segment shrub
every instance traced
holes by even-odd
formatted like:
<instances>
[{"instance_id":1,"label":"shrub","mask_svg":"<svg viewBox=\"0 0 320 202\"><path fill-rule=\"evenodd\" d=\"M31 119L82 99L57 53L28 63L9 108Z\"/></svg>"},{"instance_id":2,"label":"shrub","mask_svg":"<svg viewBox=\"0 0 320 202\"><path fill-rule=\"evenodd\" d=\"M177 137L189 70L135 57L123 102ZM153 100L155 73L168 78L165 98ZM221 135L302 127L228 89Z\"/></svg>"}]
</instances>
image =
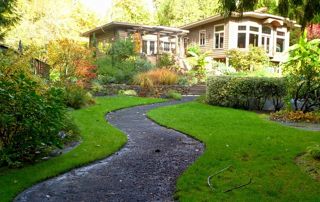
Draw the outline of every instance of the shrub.
<instances>
[{"instance_id":1,"label":"shrub","mask_svg":"<svg viewBox=\"0 0 320 202\"><path fill-rule=\"evenodd\" d=\"M55 76L57 81L59 77L59 80L68 81L77 81L86 88L96 76L95 72L97 68L93 64L93 51L87 48L83 45L75 41L68 39L60 39L58 40L50 41L48 45L48 51L47 56L48 62L55 71L56 75Z\"/></svg>"},{"instance_id":2,"label":"shrub","mask_svg":"<svg viewBox=\"0 0 320 202\"><path fill-rule=\"evenodd\" d=\"M112 58L110 56L106 56L97 60L98 72L98 79L102 84L119 83L131 83L135 74L142 72L148 71L154 67L151 63L144 59L137 57L132 57L125 59L127 60L120 61L116 61L112 62Z\"/></svg>"},{"instance_id":3,"label":"shrub","mask_svg":"<svg viewBox=\"0 0 320 202\"><path fill-rule=\"evenodd\" d=\"M122 40L116 40L112 45L109 52L106 54L111 56L113 60L113 62L118 61L123 61L127 59L132 56L134 56L136 55L134 42L130 39L124 40L120 39Z\"/></svg>"},{"instance_id":4,"label":"shrub","mask_svg":"<svg viewBox=\"0 0 320 202\"><path fill-rule=\"evenodd\" d=\"M188 52L192 52L198 55L202 54L201 53L201 50L199 45L197 44L193 44L187 48L187 55L188 57L193 55L188 54L190 53Z\"/></svg>"},{"instance_id":5,"label":"shrub","mask_svg":"<svg viewBox=\"0 0 320 202\"><path fill-rule=\"evenodd\" d=\"M284 80L280 78L246 77L219 76L221 77L212 77L208 78L207 85L207 91L206 95L208 103L221 106L238 108L249 109L255 109L262 110L265 103L267 99L272 99L275 110L279 110L282 106L282 99L285 95L286 89Z\"/></svg>"},{"instance_id":6,"label":"shrub","mask_svg":"<svg viewBox=\"0 0 320 202\"><path fill-rule=\"evenodd\" d=\"M137 92L134 90L121 90L118 92L118 95L135 96L137 96Z\"/></svg>"},{"instance_id":7,"label":"shrub","mask_svg":"<svg viewBox=\"0 0 320 202\"><path fill-rule=\"evenodd\" d=\"M90 105L95 103L94 99L93 99L92 95L83 88L77 85L73 84L69 84L65 89L65 94L64 98L66 106L76 109Z\"/></svg>"},{"instance_id":8,"label":"shrub","mask_svg":"<svg viewBox=\"0 0 320 202\"><path fill-rule=\"evenodd\" d=\"M160 55L159 61L157 65L159 67L166 67L168 68L174 65L175 63L174 59L172 55L168 53L163 53L165 54Z\"/></svg>"},{"instance_id":9,"label":"shrub","mask_svg":"<svg viewBox=\"0 0 320 202\"><path fill-rule=\"evenodd\" d=\"M268 65L270 60L265 50L259 47L256 47L250 46L249 51L244 51L237 49L228 50L227 55L228 56L230 65L238 71L250 71L262 69L263 66Z\"/></svg>"},{"instance_id":10,"label":"shrub","mask_svg":"<svg viewBox=\"0 0 320 202\"><path fill-rule=\"evenodd\" d=\"M177 100L181 100L182 99L182 95L179 93L173 90L169 90L166 95L166 98L171 99Z\"/></svg>"},{"instance_id":11,"label":"shrub","mask_svg":"<svg viewBox=\"0 0 320 202\"><path fill-rule=\"evenodd\" d=\"M320 115L317 113L313 112L309 112L305 113L302 111L292 111L282 110L275 113L273 113L270 115L270 119L278 121L282 121L297 122L305 122L316 123L320 123Z\"/></svg>"},{"instance_id":12,"label":"shrub","mask_svg":"<svg viewBox=\"0 0 320 202\"><path fill-rule=\"evenodd\" d=\"M310 147L309 147L307 151L308 151L309 155L315 159L316 160L320 160L320 146L318 145Z\"/></svg>"},{"instance_id":13,"label":"shrub","mask_svg":"<svg viewBox=\"0 0 320 202\"><path fill-rule=\"evenodd\" d=\"M311 41L307 41L306 32L300 39L299 43L291 47L289 51L289 57L288 61L284 65L284 72L288 82L288 99L294 98L294 110L300 110L306 112L311 111L315 109L320 107L320 59L319 61L320 53L320 39L315 39ZM301 106L298 105L299 102L303 102Z\"/></svg>"},{"instance_id":14,"label":"shrub","mask_svg":"<svg viewBox=\"0 0 320 202\"><path fill-rule=\"evenodd\" d=\"M47 89L41 86L45 85L38 82L22 72L18 74L0 74L0 120L0 165L18 166L21 162L34 161L36 157L46 152L49 147L57 146L61 146L61 139L58 135L59 131L66 127L66 124L69 123L63 100L62 91L55 88L51 88Z\"/></svg>"}]
</instances>

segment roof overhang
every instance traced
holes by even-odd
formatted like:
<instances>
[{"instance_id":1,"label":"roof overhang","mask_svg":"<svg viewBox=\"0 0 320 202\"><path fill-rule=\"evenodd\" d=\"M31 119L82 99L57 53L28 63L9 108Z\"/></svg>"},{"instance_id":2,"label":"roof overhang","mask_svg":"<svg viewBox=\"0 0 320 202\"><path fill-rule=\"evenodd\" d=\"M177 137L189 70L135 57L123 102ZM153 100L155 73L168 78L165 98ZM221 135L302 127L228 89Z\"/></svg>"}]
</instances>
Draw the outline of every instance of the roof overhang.
<instances>
[{"instance_id":1,"label":"roof overhang","mask_svg":"<svg viewBox=\"0 0 320 202\"><path fill-rule=\"evenodd\" d=\"M245 12L241 14L239 13L233 12L230 17L238 18L249 17L257 19L264 19L268 21L270 21L271 25L273 23L276 25L281 26L285 25L292 28L297 27L301 27L300 25L296 23L296 21L288 19L290 18L286 18L279 16L273 15L265 13L253 12ZM189 29L203 25L209 23L214 22L219 20L228 19L221 15L216 15L211 17L198 21L179 27L182 29Z\"/></svg>"},{"instance_id":2,"label":"roof overhang","mask_svg":"<svg viewBox=\"0 0 320 202\"><path fill-rule=\"evenodd\" d=\"M162 26L153 26L138 24L129 23L125 22L110 22L110 23L100 26L88 31L81 34L81 36L88 37L92 34L101 32L102 33L108 30L115 28L125 29L133 31L139 31L149 33L157 33L169 35L175 34L176 35L181 35L189 33L189 32L190 31L179 28Z\"/></svg>"}]
</instances>

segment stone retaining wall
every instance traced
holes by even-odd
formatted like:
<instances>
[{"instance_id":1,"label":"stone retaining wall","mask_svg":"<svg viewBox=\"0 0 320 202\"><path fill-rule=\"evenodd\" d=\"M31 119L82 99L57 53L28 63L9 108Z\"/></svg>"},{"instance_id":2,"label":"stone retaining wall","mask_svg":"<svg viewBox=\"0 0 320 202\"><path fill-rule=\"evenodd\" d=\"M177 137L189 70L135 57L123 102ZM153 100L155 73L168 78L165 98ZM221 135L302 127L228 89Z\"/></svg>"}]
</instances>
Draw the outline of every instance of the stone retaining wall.
<instances>
[{"instance_id":1,"label":"stone retaining wall","mask_svg":"<svg viewBox=\"0 0 320 202\"><path fill-rule=\"evenodd\" d=\"M97 93L94 95L117 95L120 90L135 90L138 94L139 95L145 96L149 96L153 94L160 97L165 95L169 90L173 90L183 95L197 95L204 94L205 92L205 86L203 85L192 86L172 85L165 85L155 86L152 92L142 88L141 86L137 85L116 84L111 84L107 85L104 85L101 93Z\"/></svg>"}]
</instances>

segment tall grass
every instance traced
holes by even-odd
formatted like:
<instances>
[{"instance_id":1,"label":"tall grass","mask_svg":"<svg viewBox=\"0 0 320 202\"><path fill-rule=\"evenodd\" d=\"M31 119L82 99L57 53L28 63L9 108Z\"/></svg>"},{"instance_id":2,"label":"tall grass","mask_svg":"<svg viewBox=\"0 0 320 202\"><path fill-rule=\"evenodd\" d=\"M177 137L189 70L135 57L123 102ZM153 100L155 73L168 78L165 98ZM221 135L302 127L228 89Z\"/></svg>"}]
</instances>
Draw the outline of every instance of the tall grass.
<instances>
[{"instance_id":1,"label":"tall grass","mask_svg":"<svg viewBox=\"0 0 320 202\"><path fill-rule=\"evenodd\" d=\"M163 69L154 69L147 72L137 74L134 79L134 83L139 85L143 87L152 87L156 85L172 85L177 83L178 79L178 75L174 72L170 70L161 68Z\"/></svg>"}]
</instances>

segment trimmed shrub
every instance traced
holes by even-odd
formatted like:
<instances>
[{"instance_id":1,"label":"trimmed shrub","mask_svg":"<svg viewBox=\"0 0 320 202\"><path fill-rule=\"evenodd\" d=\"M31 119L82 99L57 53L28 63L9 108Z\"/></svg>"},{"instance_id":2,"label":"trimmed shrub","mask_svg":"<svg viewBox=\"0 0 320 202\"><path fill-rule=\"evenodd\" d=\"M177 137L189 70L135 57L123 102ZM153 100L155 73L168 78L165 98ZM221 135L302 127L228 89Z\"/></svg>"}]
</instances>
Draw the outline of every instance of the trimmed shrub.
<instances>
[{"instance_id":1,"label":"trimmed shrub","mask_svg":"<svg viewBox=\"0 0 320 202\"><path fill-rule=\"evenodd\" d=\"M166 93L166 98L171 99L177 100L181 100L182 99L182 95L179 93L173 90L169 90L167 94Z\"/></svg>"},{"instance_id":2,"label":"trimmed shrub","mask_svg":"<svg viewBox=\"0 0 320 202\"><path fill-rule=\"evenodd\" d=\"M282 100L286 93L285 81L281 78L248 77L241 77L223 76L218 77L212 77L208 78L207 83L207 92L206 96L209 104L227 107L239 108L243 109L262 110L267 100L270 99L273 101L273 104L276 111L280 110L282 106Z\"/></svg>"}]
</instances>

